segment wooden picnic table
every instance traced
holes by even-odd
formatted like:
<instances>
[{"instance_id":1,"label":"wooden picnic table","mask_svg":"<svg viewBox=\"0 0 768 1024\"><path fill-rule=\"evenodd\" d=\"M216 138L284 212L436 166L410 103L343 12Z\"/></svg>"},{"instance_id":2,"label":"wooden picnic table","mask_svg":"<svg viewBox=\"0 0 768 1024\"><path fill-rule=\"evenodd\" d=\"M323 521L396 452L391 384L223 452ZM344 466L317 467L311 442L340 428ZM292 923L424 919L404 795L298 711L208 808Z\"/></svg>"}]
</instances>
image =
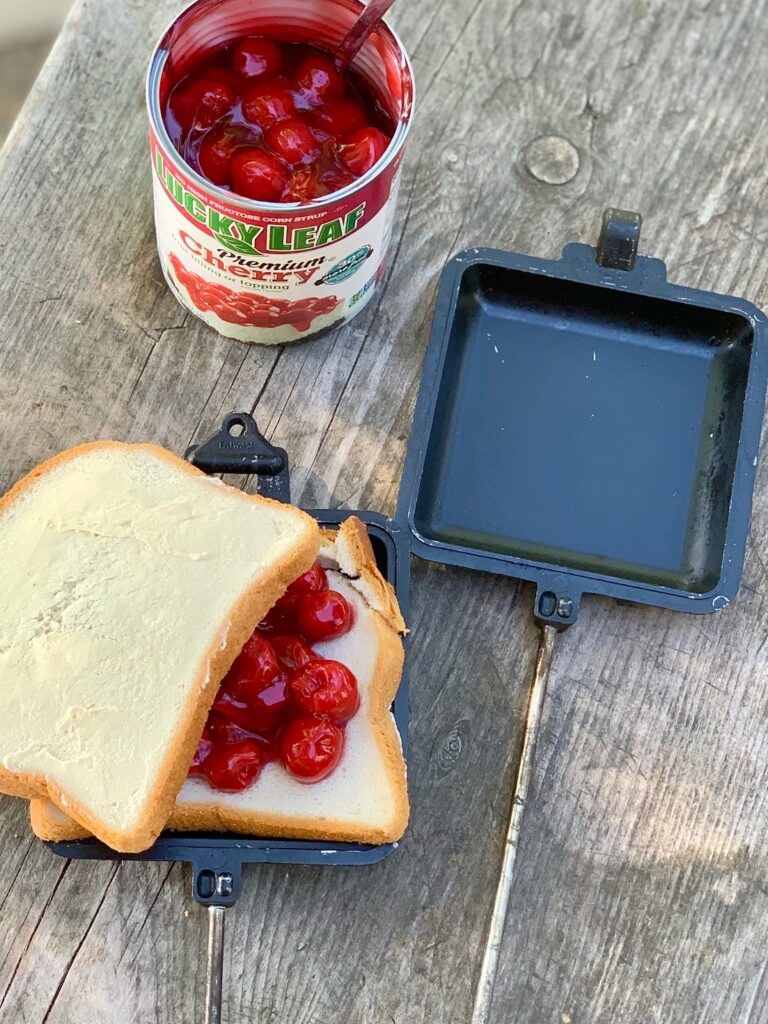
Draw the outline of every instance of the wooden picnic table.
<instances>
[{"instance_id":1,"label":"wooden picnic table","mask_svg":"<svg viewBox=\"0 0 768 1024\"><path fill-rule=\"evenodd\" d=\"M178 452L212 432L227 411L252 409L266 435L292 453L294 498L308 506L361 507L393 513L440 269L452 252L480 244L554 257L568 240L595 241L602 207L615 204L645 214L642 250L666 259L672 281L768 301L766 239L768 4L765 0L561 0L400 0L391 17L413 58L419 92L386 285L368 309L344 329L305 346L262 349L223 339L183 311L160 278L154 240L142 81L151 47L180 4L167 0L87 0L76 5L0 157L0 488L5 489L40 460L89 438L152 440ZM494 1020L512 1024L759 1024L768 1021L768 597L768 463L760 465L742 593L726 612L705 619L589 598L556 654L494 1005ZM413 565L411 743L412 823L400 850L377 868L263 867L246 871L243 894L229 920L223 1020L305 1024L467 1023L498 867L536 638L529 585L418 562ZM189 869L175 864L63 862L31 837L24 801L0 797L0 1019L9 1024L186 1023L203 1017L205 914L191 898Z\"/></svg>"}]
</instances>

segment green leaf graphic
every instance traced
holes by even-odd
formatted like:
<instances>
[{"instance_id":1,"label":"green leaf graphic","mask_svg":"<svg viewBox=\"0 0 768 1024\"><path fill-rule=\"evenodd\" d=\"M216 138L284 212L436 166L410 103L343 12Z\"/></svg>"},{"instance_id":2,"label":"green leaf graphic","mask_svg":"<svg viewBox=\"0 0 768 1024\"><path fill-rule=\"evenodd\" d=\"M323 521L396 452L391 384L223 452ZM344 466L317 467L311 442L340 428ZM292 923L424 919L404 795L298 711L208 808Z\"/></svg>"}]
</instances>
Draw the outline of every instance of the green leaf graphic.
<instances>
[{"instance_id":1,"label":"green leaf graphic","mask_svg":"<svg viewBox=\"0 0 768 1024\"><path fill-rule=\"evenodd\" d=\"M240 239L233 236L221 233L214 233L216 238L220 245L230 251L244 255L256 255L255 249L248 243Z\"/></svg>"}]
</instances>

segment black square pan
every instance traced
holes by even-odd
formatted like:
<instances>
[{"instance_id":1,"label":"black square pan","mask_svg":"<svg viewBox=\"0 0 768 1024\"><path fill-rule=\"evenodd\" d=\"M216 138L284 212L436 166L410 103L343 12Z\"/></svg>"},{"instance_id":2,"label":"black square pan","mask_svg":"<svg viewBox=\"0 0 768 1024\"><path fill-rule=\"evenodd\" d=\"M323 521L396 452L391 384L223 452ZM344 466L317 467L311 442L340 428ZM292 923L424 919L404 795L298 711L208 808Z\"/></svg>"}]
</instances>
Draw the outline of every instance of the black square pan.
<instances>
[{"instance_id":1,"label":"black square pan","mask_svg":"<svg viewBox=\"0 0 768 1024\"><path fill-rule=\"evenodd\" d=\"M574 620L583 591L702 614L724 608L738 591L746 542L768 371L765 315L748 301L669 284L663 261L635 256L640 220L608 210L599 250L580 244L567 245L560 260L546 260L489 249L471 249L456 255L443 272L399 500L398 519L411 527L413 551L423 558L533 580L542 594L568 595L558 614L563 626ZM554 608L536 601L539 619L558 618Z\"/></svg>"}]
</instances>

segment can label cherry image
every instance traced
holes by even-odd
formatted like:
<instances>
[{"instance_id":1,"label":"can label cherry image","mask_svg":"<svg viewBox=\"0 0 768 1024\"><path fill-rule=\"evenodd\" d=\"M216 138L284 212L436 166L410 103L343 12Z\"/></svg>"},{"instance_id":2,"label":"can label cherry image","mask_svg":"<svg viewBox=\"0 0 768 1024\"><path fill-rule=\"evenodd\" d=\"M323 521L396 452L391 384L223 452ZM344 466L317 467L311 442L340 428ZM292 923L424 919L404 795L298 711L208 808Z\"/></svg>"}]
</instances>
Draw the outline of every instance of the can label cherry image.
<instances>
[{"instance_id":1,"label":"can label cherry image","mask_svg":"<svg viewBox=\"0 0 768 1024\"><path fill-rule=\"evenodd\" d=\"M366 306L382 278L393 223L404 144L411 117L413 92L410 67L399 40L384 25L371 35L353 65L355 76L322 94L324 62L363 8L357 0L279 0L269 5L252 0L198 0L176 20L159 45L149 70L148 97L156 231L162 271L179 301L222 335L253 343L278 344L311 337L345 322ZM244 49L253 66L254 54L283 62L271 78L268 73L255 81L235 74Z\"/></svg>"}]
</instances>

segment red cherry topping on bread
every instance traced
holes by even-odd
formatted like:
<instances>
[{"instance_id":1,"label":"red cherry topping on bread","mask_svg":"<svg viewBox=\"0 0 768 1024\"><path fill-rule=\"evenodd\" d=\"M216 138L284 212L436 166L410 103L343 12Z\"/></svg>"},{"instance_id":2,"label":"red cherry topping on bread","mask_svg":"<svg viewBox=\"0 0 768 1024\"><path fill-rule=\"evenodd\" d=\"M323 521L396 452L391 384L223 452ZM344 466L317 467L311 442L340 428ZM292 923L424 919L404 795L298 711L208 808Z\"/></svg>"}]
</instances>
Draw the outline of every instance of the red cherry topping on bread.
<instances>
[{"instance_id":1,"label":"red cherry topping on bread","mask_svg":"<svg viewBox=\"0 0 768 1024\"><path fill-rule=\"evenodd\" d=\"M254 734L243 728L230 719L211 710L208 720L207 727L210 738L215 745L238 742L247 738L253 738Z\"/></svg>"},{"instance_id":2,"label":"red cherry topping on bread","mask_svg":"<svg viewBox=\"0 0 768 1024\"><path fill-rule=\"evenodd\" d=\"M302 595L306 593L325 590L328 590L328 578L326 572L318 562L315 562L311 568L291 583L287 589L286 594Z\"/></svg>"},{"instance_id":3,"label":"red cherry topping on bread","mask_svg":"<svg viewBox=\"0 0 768 1024\"><path fill-rule=\"evenodd\" d=\"M279 45L269 40L254 36L243 38L235 48L232 55L232 67L240 74L247 78L273 76L279 73L282 63L282 52Z\"/></svg>"},{"instance_id":4,"label":"red cherry topping on bread","mask_svg":"<svg viewBox=\"0 0 768 1024\"><path fill-rule=\"evenodd\" d=\"M347 633L353 625L354 615L352 607L343 595L333 590L305 594L298 605L297 620L300 634L312 643L332 639Z\"/></svg>"},{"instance_id":5,"label":"red cherry topping on bread","mask_svg":"<svg viewBox=\"0 0 768 1024\"><path fill-rule=\"evenodd\" d=\"M281 725L290 709L286 677L281 675L269 682L258 685L254 683L249 689L240 684L236 695L226 684L222 686L213 704L213 711L226 717L248 732L267 735L273 732Z\"/></svg>"},{"instance_id":6,"label":"red cherry topping on bread","mask_svg":"<svg viewBox=\"0 0 768 1024\"><path fill-rule=\"evenodd\" d=\"M272 646L266 638L255 632L248 641L223 681L213 705L214 711L236 723L240 727L250 732L267 734L273 731L282 723L288 710L288 700L285 672Z\"/></svg>"},{"instance_id":7,"label":"red cherry topping on bread","mask_svg":"<svg viewBox=\"0 0 768 1024\"><path fill-rule=\"evenodd\" d=\"M297 632L296 615L299 600L296 596L285 594L267 614L263 620L259 623L258 630L260 634L271 638L278 635L293 634Z\"/></svg>"},{"instance_id":8,"label":"red cherry topping on bread","mask_svg":"<svg viewBox=\"0 0 768 1024\"><path fill-rule=\"evenodd\" d=\"M360 702L357 681L353 673L342 663L328 659L318 659L308 663L294 673L289 680L288 689L296 707L303 713L320 717L326 717L340 725L348 721L358 710Z\"/></svg>"},{"instance_id":9,"label":"red cherry topping on bread","mask_svg":"<svg viewBox=\"0 0 768 1024\"><path fill-rule=\"evenodd\" d=\"M204 774L204 764L213 746L213 742L211 737L209 724L207 723L197 747L189 771L189 775L200 775Z\"/></svg>"},{"instance_id":10,"label":"red cherry topping on bread","mask_svg":"<svg viewBox=\"0 0 768 1024\"><path fill-rule=\"evenodd\" d=\"M344 736L340 728L332 722L312 716L300 716L290 720L282 730L278 739L278 753L284 767L293 777L302 782L316 782L330 774L339 762L342 753Z\"/></svg>"},{"instance_id":11,"label":"red cherry topping on bread","mask_svg":"<svg viewBox=\"0 0 768 1024\"><path fill-rule=\"evenodd\" d=\"M295 632L295 625L298 606L301 599L300 595L287 592L277 602L267 615L277 628L283 622L287 628L278 631L287 632Z\"/></svg>"},{"instance_id":12,"label":"red cherry topping on bread","mask_svg":"<svg viewBox=\"0 0 768 1024\"><path fill-rule=\"evenodd\" d=\"M269 641L258 633L254 632L245 644L240 654L231 668L227 678L231 676L243 676L260 684L272 681L276 677L281 674L281 666L275 650Z\"/></svg>"},{"instance_id":13,"label":"red cherry topping on bread","mask_svg":"<svg viewBox=\"0 0 768 1024\"><path fill-rule=\"evenodd\" d=\"M219 790L232 792L241 791L254 783L260 774L263 761L261 744L255 739L244 739L239 742L216 744L205 760L204 767L205 774L212 786Z\"/></svg>"},{"instance_id":14,"label":"red cherry topping on bread","mask_svg":"<svg viewBox=\"0 0 768 1024\"><path fill-rule=\"evenodd\" d=\"M290 672L296 671L315 659L315 655L302 639L294 635L283 635L272 638L272 645L282 665Z\"/></svg>"},{"instance_id":15,"label":"red cherry topping on bread","mask_svg":"<svg viewBox=\"0 0 768 1024\"><path fill-rule=\"evenodd\" d=\"M245 788L258 777L262 766L277 757L291 775L305 783L318 782L333 771L343 754L344 726L360 708L359 688L354 674L343 662L319 657L307 642L330 640L347 632L354 624L354 608L341 592L328 589L328 574L317 561L293 582L247 641L222 682L190 770L191 775L205 775L212 787L230 792Z\"/></svg>"},{"instance_id":16,"label":"red cherry topping on bread","mask_svg":"<svg viewBox=\"0 0 768 1024\"><path fill-rule=\"evenodd\" d=\"M237 193L248 198L274 203L280 199L288 180L288 175L282 164L272 155L254 147L246 147L238 150L231 159L231 174L232 186Z\"/></svg>"},{"instance_id":17,"label":"red cherry topping on bread","mask_svg":"<svg viewBox=\"0 0 768 1024\"><path fill-rule=\"evenodd\" d=\"M374 127L367 127L347 135L338 149L339 159L357 178L368 172L381 157L389 146L389 140L385 134Z\"/></svg>"},{"instance_id":18,"label":"red cherry topping on bread","mask_svg":"<svg viewBox=\"0 0 768 1024\"><path fill-rule=\"evenodd\" d=\"M265 141L269 149L286 164L292 167L301 164L309 164L319 156L321 148L310 127L303 121L298 118L291 118L273 126L265 132Z\"/></svg>"},{"instance_id":19,"label":"red cherry topping on bread","mask_svg":"<svg viewBox=\"0 0 768 1024\"><path fill-rule=\"evenodd\" d=\"M332 58L321 53L313 53L306 56L300 61L296 74L296 79L300 88L305 91L308 101L312 104L317 104L336 94L342 93L345 88L344 78L336 66Z\"/></svg>"},{"instance_id":20,"label":"red cherry topping on bread","mask_svg":"<svg viewBox=\"0 0 768 1024\"><path fill-rule=\"evenodd\" d=\"M286 632L295 633L295 621L299 602L302 595L309 592L324 590L328 588L327 575L317 561L309 570L300 576L289 585L285 593L276 603L260 626L264 631L273 633ZM286 627L280 630L281 623Z\"/></svg>"},{"instance_id":21,"label":"red cherry topping on bread","mask_svg":"<svg viewBox=\"0 0 768 1024\"><path fill-rule=\"evenodd\" d=\"M296 112L294 100L290 91L285 87L275 83L257 83L247 89L243 97L242 110L247 120L265 129L293 117Z\"/></svg>"}]
</instances>

